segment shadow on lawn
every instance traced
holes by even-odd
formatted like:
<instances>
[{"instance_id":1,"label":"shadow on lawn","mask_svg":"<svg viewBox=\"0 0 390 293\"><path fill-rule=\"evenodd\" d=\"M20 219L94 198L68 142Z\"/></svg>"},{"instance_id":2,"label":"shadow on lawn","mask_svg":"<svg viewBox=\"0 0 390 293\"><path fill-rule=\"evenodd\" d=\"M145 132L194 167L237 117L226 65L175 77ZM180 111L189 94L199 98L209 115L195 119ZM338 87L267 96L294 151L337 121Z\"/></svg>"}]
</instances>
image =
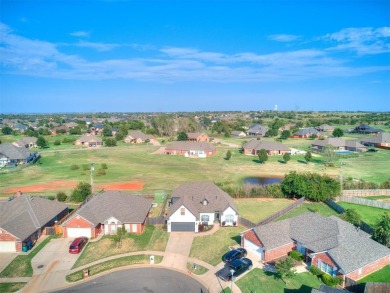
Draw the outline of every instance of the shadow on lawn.
<instances>
[{"instance_id":1,"label":"shadow on lawn","mask_svg":"<svg viewBox=\"0 0 390 293\"><path fill-rule=\"evenodd\" d=\"M284 289L284 293L310 293L312 290L312 288L306 285L300 285L302 286L298 289L290 289L286 288Z\"/></svg>"},{"instance_id":2,"label":"shadow on lawn","mask_svg":"<svg viewBox=\"0 0 390 293\"><path fill-rule=\"evenodd\" d=\"M234 236L230 238L235 241L237 244L241 245L241 236L240 235L236 235L238 236Z\"/></svg>"}]
</instances>

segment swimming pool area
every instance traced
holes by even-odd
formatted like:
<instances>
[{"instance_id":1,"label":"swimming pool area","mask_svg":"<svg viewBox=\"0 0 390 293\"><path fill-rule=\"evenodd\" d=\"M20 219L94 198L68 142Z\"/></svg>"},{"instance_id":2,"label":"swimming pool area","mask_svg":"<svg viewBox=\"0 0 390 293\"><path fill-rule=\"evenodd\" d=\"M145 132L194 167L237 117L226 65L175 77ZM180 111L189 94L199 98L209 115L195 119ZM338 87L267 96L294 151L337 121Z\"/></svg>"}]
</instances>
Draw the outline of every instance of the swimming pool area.
<instances>
[{"instance_id":1,"label":"swimming pool area","mask_svg":"<svg viewBox=\"0 0 390 293\"><path fill-rule=\"evenodd\" d=\"M335 154L342 154L340 155L349 154L353 154L353 152L348 150L340 150L335 152L337 153Z\"/></svg>"}]
</instances>

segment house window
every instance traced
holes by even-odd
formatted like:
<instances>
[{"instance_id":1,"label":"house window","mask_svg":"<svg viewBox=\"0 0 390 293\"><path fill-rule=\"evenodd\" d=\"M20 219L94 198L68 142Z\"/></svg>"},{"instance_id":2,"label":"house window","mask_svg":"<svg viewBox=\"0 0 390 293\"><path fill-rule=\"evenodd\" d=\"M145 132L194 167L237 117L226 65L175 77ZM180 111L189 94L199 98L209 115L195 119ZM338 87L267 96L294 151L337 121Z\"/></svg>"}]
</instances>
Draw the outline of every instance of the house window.
<instances>
[{"instance_id":1,"label":"house window","mask_svg":"<svg viewBox=\"0 0 390 293\"><path fill-rule=\"evenodd\" d=\"M332 276L334 276L334 267L326 263L321 261L321 265L320 269L324 272Z\"/></svg>"},{"instance_id":2,"label":"house window","mask_svg":"<svg viewBox=\"0 0 390 293\"><path fill-rule=\"evenodd\" d=\"M232 215L226 215L225 218L225 222L228 223L233 223L234 221L234 216Z\"/></svg>"},{"instance_id":3,"label":"house window","mask_svg":"<svg viewBox=\"0 0 390 293\"><path fill-rule=\"evenodd\" d=\"M209 215L202 215L201 217L201 221L204 222L209 222Z\"/></svg>"},{"instance_id":4,"label":"house window","mask_svg":"<svg viewBox=\"0 0 390 293\"><path fill-rule=\"evenodd\" d=\"M181 208L180 211L180 213L182 216L185 215L185 208Z\"/></svg>"}]
</instances>

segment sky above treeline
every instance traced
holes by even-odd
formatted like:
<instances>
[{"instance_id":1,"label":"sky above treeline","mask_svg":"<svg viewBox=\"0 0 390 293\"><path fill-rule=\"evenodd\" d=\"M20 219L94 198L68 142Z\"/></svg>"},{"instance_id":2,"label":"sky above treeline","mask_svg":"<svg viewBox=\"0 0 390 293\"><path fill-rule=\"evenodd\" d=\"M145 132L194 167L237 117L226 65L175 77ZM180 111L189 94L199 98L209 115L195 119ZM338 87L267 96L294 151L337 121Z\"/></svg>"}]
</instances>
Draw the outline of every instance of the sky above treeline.
<instances>
[{"instance_id":1,"label":"sky above treeline","mask_svg":"<svg viewBox=\"0 0 390 293\"><path fill-rule=\"evenodd\" d=\"M43 0L0 0L0 113L91 112L251 111L272 109L310 111L390 111L390 0L380 0L250 1L243 0L185 1L145 0L141 1Z\"/></svg>"}]
</instances>

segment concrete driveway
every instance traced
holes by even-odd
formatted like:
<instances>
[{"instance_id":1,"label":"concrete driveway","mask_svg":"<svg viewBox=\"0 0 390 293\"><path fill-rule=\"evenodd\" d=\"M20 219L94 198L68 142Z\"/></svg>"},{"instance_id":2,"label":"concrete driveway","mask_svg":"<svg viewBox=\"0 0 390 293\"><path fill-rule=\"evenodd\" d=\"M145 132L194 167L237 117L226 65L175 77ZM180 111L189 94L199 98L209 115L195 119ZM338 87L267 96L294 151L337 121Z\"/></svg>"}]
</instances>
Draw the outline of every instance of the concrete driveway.
<instances>
[{"instance_id":1,"label":"concrete driveway","mask_svg":"<svg viewBox=\"0 0 390 293\"><path fill-rule=\"evenodd\" d=\"M32 259L33 277L23 290L23 292L45 292L57 289L66 286L65 276L67 275L79 256L79 254L71 254L68 252L70 243L72 242L73 238L60 238L56 239L53 239Z\"/></svg>"},{"instance_id":2,"label":"concrete driveway","mask_svg":"<svg viewBox=\"0 0 390 293\"><path fill-rule=\"evenodd\" d=\"M1 252L0 255L0 272L4 270L14 259L18 254L19 253L5 252Z\"/></svg>"},{"instance_id":3,"label":"concrete driveway","mask_svg":"<svg viewBox=\"0 0 390 293\"><path fill-rule=\"evenodd\" d=\"M195 232L171 232L169 238L168 242L166 247L165 254L162 264L164 266L176 269L187 270L187 262L188 258L191 248L194 237Z\"/></svg>"}]
</instances>

